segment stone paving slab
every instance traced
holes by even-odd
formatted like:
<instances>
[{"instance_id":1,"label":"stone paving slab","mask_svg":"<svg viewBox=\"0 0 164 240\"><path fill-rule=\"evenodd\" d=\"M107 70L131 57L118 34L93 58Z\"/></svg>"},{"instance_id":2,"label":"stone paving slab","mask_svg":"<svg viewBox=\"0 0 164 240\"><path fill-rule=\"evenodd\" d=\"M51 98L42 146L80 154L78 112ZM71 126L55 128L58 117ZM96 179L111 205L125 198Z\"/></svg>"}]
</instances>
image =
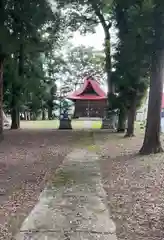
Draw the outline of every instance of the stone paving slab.
<instances>
[{"instance_id":1,"label":"stone paving slab","mask_svg":"<svg viewBox=\"0 0 164 240\"><path fill-rule=\"evenodd\" d=\"M114 223L110 217L110 213L106 203L106 195L101 182L101 178L99 162L99 158L95 152L84 149L77 149L68 155L63 164L57 171L51 185L47 186L40 196L39 201L29 216L24 222L21 228L20 233L16 236L16 240L52 240L76 240L80 239L87 240L95 239L110 240L116 240L115 230L116 231Z\"/></svg>"}]
</instances>

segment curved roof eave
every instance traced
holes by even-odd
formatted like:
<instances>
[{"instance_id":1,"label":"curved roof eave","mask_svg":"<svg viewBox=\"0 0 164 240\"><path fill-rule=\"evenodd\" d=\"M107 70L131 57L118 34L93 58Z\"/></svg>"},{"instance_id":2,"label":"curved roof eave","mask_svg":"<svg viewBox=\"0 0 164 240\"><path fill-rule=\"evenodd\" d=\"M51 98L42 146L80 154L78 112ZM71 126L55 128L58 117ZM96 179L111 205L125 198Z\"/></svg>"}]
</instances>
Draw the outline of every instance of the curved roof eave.
<instances>
[{"instance_id":1,"label":"curved roof eave","mask_svg":"<svg viewBox=\"0 0 164 240\"><path fill-rule=\"evenodd\" d=\"M99 85L99 83L95 80L88 78L87 79L86 78L82 87L76 91L68 95L67 98L70 99L74 100L79 99L88 99L86 98L90 96L88 95L83 95L82 97L82 95L84 92L88 85L89 84L91 84L92 87L95 92L96 92L98 96L93 95L89 95L92 96L93 98L92 97L93 101L95 99L107 99L107 96L105 92L103 91ZM91 101L91 97L89 98Z\"/></svg>"}]
</instances>

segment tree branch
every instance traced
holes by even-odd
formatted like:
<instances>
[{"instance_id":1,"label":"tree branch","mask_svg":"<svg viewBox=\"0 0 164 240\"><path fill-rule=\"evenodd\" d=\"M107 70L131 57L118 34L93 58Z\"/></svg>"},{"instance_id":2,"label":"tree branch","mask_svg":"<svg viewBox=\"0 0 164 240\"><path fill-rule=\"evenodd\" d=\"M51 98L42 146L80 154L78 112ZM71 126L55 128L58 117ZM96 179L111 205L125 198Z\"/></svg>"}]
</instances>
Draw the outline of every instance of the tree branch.
<instances>
[{"instance_id":1,"label":"tree branch","mask_svg":"<svg viewBox=\"0 0 164 240\"><path fill-rule=\"evenodd\" d=\"M92 6L93 10L94 10L96 15L99 19L101 24L102 24L105 34L107 34L107 32L109 32L110 27L111 29L112 23L110 22L109 21L107 25L107 22L104 17L103 14L102 14L100 9L97 4L92 1L93 0L88 0Z\"/></svg>"}]
</instances>

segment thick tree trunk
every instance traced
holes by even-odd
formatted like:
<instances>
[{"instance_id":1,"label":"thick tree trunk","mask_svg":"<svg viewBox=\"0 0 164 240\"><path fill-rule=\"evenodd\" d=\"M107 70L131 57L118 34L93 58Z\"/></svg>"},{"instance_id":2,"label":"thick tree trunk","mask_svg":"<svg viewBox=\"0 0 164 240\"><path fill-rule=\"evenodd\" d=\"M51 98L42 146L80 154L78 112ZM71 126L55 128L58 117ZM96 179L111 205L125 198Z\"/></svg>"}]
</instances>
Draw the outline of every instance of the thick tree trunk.
<instances>
[{"instance_id":1,"label":"thick tree trunk","mask_svg":"<svg viewBox=\"0 0 164 240\"><path fill-rule=\"evenodd\" d=\"M126 128L126 119L127 115L126 117L126 111L124 109L120 109L118 121L118 125L117 132L120 133L124 133Z\"/></svg>"},{"instance_id":2,"label":"thick tree trunk","mask_svg":"<svg viewBox=\"0 0 164 240\"><path fill-rule=\"evenodd\" d=\"M128 111L128 116L127 127L127 131L125 135L125 137L133 137L134 135L134 126L136 111L136 100L135 98L131 105Z\"/></svg>"},{"instance_id":3,"label":"thick tree trunk","mask_svg":"<svg viewBox=\"0 0 164 240\"><path fill-rule=\"evenodd\" d=\"M23 43L21 42L19 51L18 64L18 72L19 78L17 83L17 81L13 82L12 87L12 105L11 114L12 122L11 129L19 129L20 127L20 117L19 104L21 87L22 83L19 81L23 81L24 75L24 52Z\"/></svg>"},{"instance_id":4,"label":"thick tree trunk","mask_svg":"<svg viewBox=\"0 0 164 240\"><path fill-rule=\"evenodd\" d=\"M11 121L12 119L11 129L19 129L20 125L20 115L18 103L18 91L16 82L13 82L12 85L12 94L11 109Z\"/></svg>"},{"instance_id":5,"label":"thick tree trunk","mask_svg":"<svg viewBox=\"0 0 164 240\"><path fill-rule=\"evenodd\" d=\"M161 77L156 71L156 75L155 72L152 77L150 90L149 97L148 111L147 122L146 127L144 140L142 148L140 149L140 153L142 154L146 154L157 153L162 151L162 149L160 141L160 125L161 117L160 119L161 107L161 101L162 93L161 95L162 89L162 81ZM157 86L161 86L161 88L159 91L159 87Z\"/></svg>"},{"instance_id":6,"label":"thick tree trunk","mask_svg":"<svg viewBox=\"0 0 164 240\"><path fill-rule=\"evenodd\" d=\"M3 140L3 71L4 57L2 56L0 56L0 141Z\"/></svg>"},{"instance_id":7,"label":"thick tree trunk","mask_svg":"<svg viewBox=\"0 0 164 240\"><path fill-rule=\"evenodd\" d=\"M20 127L20 118L19 109L15 104L12 108L11 113L12 124L11 125L11 129L19 129Z\"/></svg>"},{"instance_id":8,"label":"thick tree trunk","mask_svg":"<svg viewBox=\"0 0 164 240\"><path fill-rule=\"evenodd\" d=\"M161 104L162 100L163 84L163 80L164 58L163 35L163 11L161 11L161 5L159 1L157 1L154 7L154 25L155 33L154 46L152 58L152 66L151 71L150 88L149 97L148 110L146 127L144 140L142 148L141 147L140 152L141 154L145 154L158 153L163 151L160 140L160 135L161 113Z\"/></svg>"},{"instance_id":9,"label":"thick tree trunk","mask_svg":"<svg viewBox=\"0 0 164 240\"><path fill-rule=\"evenodd\" d=\"M144 140L143 145L140 151L141 154L146 154L157 153L162 151L162 149L160 141L160 132L161 112L161 102L162 98L163 82L163 73L162 75L163 70L158 66L160 65L158 57L161 56L161 53L156 53L154 57L153 56L152 76L151 74L150 89L149 96L148 111L146 127ZM159 60L163 62L163 59Z\"/></svg>"},{"instance_id":10,"label":"thick tree trunk","mask_svg":"<svg viewBox=\"0 0 164 240\"><path fill-rule=\"evenodd\" d=\"M14 83L12 86L13 90L12 88L12 96L11 111L11 121L12 119L11 129L19 129L20 127L20 113L18 103L16 97L16 92L17 90L15 88Z\"/></svg>"},{"instance_id":11,"label":"thick tree trunk","mask_svg":"<svg viewBox=\"0 0 164 240\"><path fill-rule=\"evenodd\" d=\"M52 110L53 112L52 107L49 106L48 109L48 119L51 120L52 120Z\"/></svg>"},{"instance_id":12,"label":"thick tree trunk","mask_svg":"<svg viewBox=\"0 0 164 240\"><path fill-rule=\"evenodd\" d=\"M37 119L37 115L34 111L32 114L33 118L32 116L33 121L36 121Z\"/></svg>"}]
</instances>

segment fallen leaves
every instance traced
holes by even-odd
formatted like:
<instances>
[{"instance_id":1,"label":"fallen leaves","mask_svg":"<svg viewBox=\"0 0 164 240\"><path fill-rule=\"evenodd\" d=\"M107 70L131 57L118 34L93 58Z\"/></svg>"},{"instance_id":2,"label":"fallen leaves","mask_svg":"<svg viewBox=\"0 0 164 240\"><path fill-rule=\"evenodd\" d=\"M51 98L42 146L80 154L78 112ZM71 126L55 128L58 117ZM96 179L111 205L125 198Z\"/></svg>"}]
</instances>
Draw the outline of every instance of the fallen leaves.
<instances>
[{"instance_id":1,"label":"fallen leaves","mask_svg":"<svg viewBox=\"0 0 164 240\"><path fill-rule=\"evenodd\" d=\"M5 139L0 146L0 239L7 240L13 239L14 234L19 230L21 223L34 206L47 181L54 173L56 169L62 162L65 156L73 147L73 143L79 139L79 134L75 132L65 133L57 131L28 131L22 130L20 131L9 131L5 133Z\"/></svg>"},{"instance_id":2,"label":"fallen leaves","mask_svg":"<svg viewBox=\"0 0 164 240\"><path fill-rule=\"evenodd\" d=\"M104 177L105 187L108 197L108 202L112 213L112 217L116 224L118 239L139 240L158 240L163 238L164 234L164 229L163 225L164 215L164 167L163 154L144 156L136 155L142 144L142 139L140 135L132 140L128 139L120 139L116 141L109 139L105 143L100 141L102 155L106 157L101 162L102 170Z\"/></svg>"}]
</instances>

